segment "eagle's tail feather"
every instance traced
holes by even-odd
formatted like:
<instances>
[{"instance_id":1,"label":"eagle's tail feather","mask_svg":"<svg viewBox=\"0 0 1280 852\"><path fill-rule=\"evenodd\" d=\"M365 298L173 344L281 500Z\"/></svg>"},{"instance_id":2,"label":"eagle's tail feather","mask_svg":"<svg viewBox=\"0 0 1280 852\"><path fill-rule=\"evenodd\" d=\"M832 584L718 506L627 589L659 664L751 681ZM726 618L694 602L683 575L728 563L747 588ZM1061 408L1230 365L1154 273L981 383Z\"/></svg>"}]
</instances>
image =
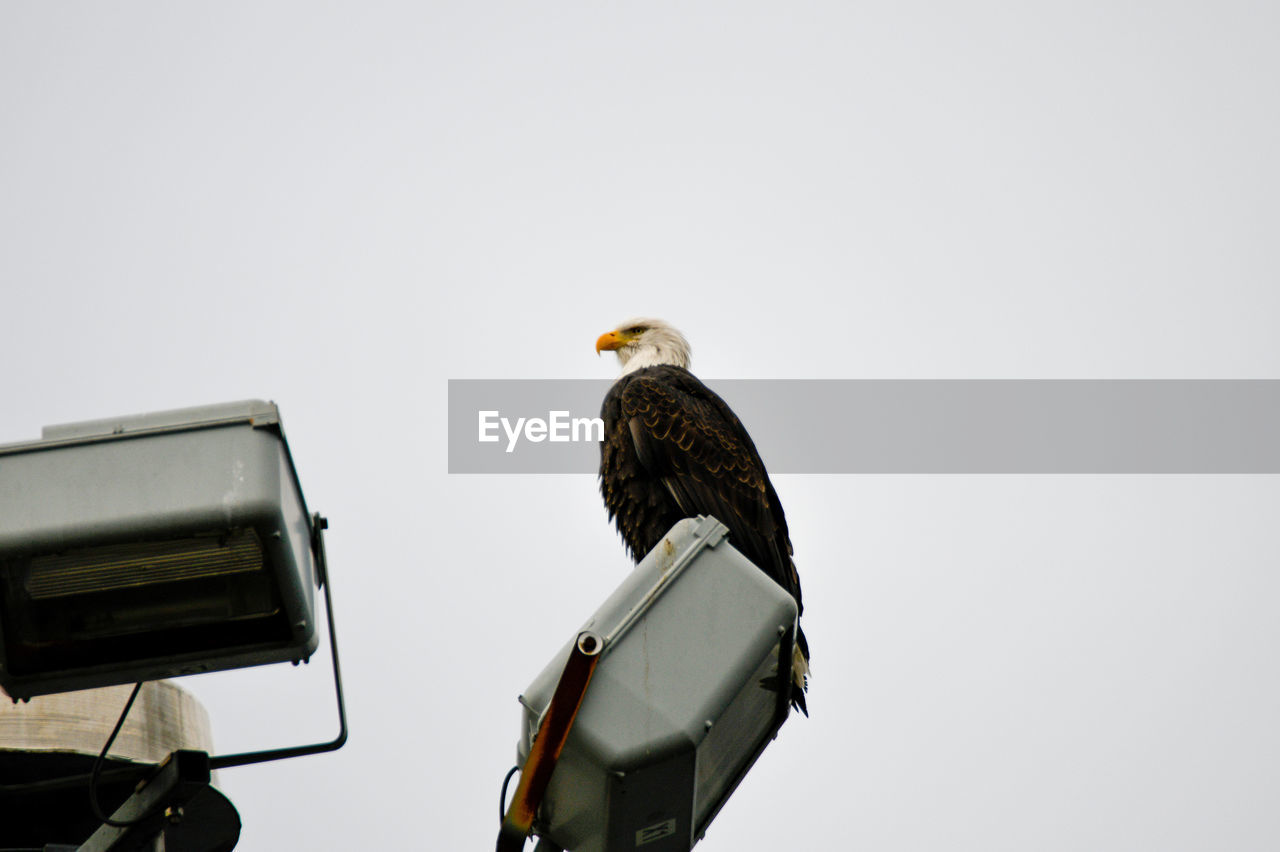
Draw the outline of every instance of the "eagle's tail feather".
<instances>
[{"instance_id":1,"label":"eagle's tail feather","mask_svg":"<svg viewBox=\"0 0 1280 852\"><path fill-rule=\"evenodd\" d=\"M810 673L810 668L807 656L802 649L799 643L793 645L792 666L793 687L791 700L793 705L808 717L807 704L805 694L807 690Z\"/></svg>"}]
</instances>

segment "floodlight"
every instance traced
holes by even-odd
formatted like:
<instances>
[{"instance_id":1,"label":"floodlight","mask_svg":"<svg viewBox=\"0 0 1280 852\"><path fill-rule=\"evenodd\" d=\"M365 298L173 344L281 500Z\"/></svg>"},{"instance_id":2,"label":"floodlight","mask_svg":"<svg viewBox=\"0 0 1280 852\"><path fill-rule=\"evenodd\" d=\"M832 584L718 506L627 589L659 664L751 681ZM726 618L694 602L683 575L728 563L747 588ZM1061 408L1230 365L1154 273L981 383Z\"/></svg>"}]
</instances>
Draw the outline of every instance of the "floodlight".
<instances>
[{"instance_id":1,"label":"floodlight","mask_svg":"<svg viewBox=\"0 0 1280 852\"><path fill-rule=\"evenodd\" d=\"M532 795L541 801L520 801L530 787L523 776L497 848L517 848L528 826L545 841L576 852L610 852L642 848L647 852L682 852L691 848L788 717L791 692L791 660L798 613L793 597L731 546L725 526L711 516L680 521L641 562L522 694L523 728L516 748L527 777L549 778ZM554 735L549 758L538 758L536 742Z\"/></svg>"},{"instance_id":2,"label":"floodlight","mask_svg":"<svg viewBox=\"0 0 1280 852\"><path fill-rule=\"evenodd\" d=\"M321 581L313 551L318 520L308 515L275 404L255 400L45 428L40 441L0 446L0 688L15 698L276 662L308 660L318 644L314 597Z\"/></svg>"}]
</instances>

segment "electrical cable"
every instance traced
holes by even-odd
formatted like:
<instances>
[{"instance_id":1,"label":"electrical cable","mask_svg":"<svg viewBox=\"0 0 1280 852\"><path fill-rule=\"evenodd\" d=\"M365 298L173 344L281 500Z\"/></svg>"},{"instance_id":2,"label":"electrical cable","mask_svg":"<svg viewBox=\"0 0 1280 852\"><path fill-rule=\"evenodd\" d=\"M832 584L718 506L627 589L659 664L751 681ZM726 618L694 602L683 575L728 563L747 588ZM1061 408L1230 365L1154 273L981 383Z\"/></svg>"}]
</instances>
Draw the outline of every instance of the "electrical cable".
<instances>
[{"instance_id":1,"label":"electrical cable","mask_svg":"<svg viewBox=\"0 0 1280 852\"><path fill-rule=\"evenodd\" d=\"M122 728L128 714L143 685L139 681L134 687L114 728L94 763L89 780L89 802L94 816L108 826L124 828L137 825L149 818L149 813L130 821L116 821L104 814L98 799L97 788L100 774L108 752Z\"/></svg>"},{"instance_id":2,"label":"electrical cable","mask_svg":"<svg viewBox=\"0 0 1280 852\"><path fill-rule=\"evenodd\" d=\"M499 822L501 823L506 817L507 803L507 791L509 783L512 778L520 769L518 765L512 767L506 775L502 784L500 796Z\"/></svg>"}]
</instances>

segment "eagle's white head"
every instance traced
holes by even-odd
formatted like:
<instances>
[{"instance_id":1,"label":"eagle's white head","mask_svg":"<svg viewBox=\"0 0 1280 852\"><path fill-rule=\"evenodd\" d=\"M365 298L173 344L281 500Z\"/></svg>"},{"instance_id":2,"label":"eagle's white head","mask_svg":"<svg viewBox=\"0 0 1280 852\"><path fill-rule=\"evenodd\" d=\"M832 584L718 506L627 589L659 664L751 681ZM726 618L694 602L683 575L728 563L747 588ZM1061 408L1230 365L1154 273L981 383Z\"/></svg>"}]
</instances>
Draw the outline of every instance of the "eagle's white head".
<instances>
[{"instance_id":1,"label":"eagle's white head","mask_svg":"<svg viewBox=\"0 0 1280 852\"><path fill-rule=\"evenodd\" d=\"M663 320L639 318L631 320L600 336L595 344L597 353L606 350L615 352L623 368L623 375L642 368L663 365L677 366L688 369L690 364L691 346L679 331Z\"/></svg>"}]
</instances>

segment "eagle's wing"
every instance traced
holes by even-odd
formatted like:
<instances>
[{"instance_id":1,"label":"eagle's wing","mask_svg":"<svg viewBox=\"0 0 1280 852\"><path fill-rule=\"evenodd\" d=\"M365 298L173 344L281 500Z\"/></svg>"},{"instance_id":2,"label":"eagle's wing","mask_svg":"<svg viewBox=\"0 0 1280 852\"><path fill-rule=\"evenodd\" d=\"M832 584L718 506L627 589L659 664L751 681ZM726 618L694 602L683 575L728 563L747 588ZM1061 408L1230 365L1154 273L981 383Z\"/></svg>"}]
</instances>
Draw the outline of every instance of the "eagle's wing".
<instances>
[{"instance_id":1,"label":"eagle's wing","mask_svg":"<svg viewBox=\"0 0 1280 852\"><path fill-rule=\"evenodd\" d=\"M800 582L791 559L791 549L783 511L752 440L732 410L716 394L691 375L680 371L682 375L657 377L637 376L627 384L621 399L621 416L627 423L637 458L650 474L658 478L685 515L710 514L726 524L731 544L801 602Z\"/></svg>"}]
</instances>

